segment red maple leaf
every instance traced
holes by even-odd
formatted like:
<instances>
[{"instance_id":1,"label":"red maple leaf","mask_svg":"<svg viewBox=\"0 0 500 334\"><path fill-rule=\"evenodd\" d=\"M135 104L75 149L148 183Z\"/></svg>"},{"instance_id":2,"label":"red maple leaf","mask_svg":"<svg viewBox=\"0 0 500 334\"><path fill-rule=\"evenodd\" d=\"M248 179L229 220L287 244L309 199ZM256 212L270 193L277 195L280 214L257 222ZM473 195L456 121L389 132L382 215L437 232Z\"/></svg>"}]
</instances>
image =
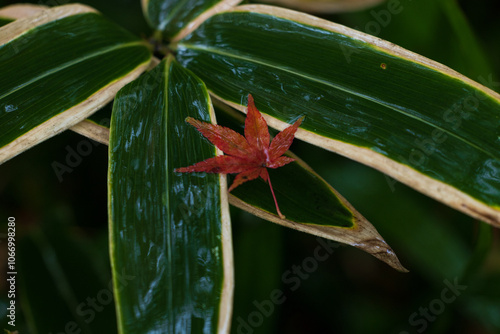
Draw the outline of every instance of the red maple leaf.
<instances>
[{"instance_id":1,"label":"red maple leaf","mask_svg":"<svg viewBox=\"0 0 500 334\"><path fill-rule=\"evenodd\" d=\"M185 120L194 127L213 144L223 151L226 155L214 157L197 163L192 166L174 169L178 172L200 172L228 174L233 173L238 173L228 191L230 191L243 183L260 177L269 184L278 215L283 219L285 218L280 211L271 183L267 169L281 167L295 160L286 156L282 156L288 149L293 141L295 132L302 122L303 117L279 133L271 142L267 124L265 120L254 104L253 98L249 93L248 98L248 109L244 128L245 137L229 128L199 121L190 117Z\"/></svg>"}]
</instances>

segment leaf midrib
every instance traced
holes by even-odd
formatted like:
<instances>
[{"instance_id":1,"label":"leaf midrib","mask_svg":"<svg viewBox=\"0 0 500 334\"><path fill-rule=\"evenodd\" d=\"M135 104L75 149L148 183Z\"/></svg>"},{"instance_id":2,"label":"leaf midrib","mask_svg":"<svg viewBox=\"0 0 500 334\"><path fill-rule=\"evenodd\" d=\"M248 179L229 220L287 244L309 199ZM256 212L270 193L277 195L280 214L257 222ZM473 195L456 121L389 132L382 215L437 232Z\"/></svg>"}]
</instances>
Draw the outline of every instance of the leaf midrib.
<instances>
[{"instance_id":1,"label":"leaf midrib","mask_svg":"<svg viewBox=\"0 0 500 334\"><path fill-rule=\"evenodd\" d=\"M170 71L172 64L172 56L166 62L163 69L164 73L164 83L163 87L164 101L164 108L163 112L164 122L164 129L165 143L164 147L166 160L165 165L166 208L167 215L163 220L163 226L162 228L166 235L164 239L166 243L164 246L167 252L168 259L167 263L171 265L169 269L172 269L171 264L175 263L172 258L172 243L171 224L170 220L171 216L170 203L170 181L169 172L171 169L169 165L170 162L168 148L169 148L168 135L169 95L168 96L169 88L169 81ZM168 309L173 310L174 308L173 293L167 293L168 301ZM174 312L169 312L169 326L171 327L175 323L174 318ZM174 287L173 276L170 270L167 276L169 281L169 286Z\"/></svg>"},{"instance_id":2,"label":"leaf midrib","mask_svg":"<svg viewBox=\"0 0 500 334\"><path fill-rule=\"evenodd\" d=\"M500 156L498 157L463 137L444 128L411 114L407 113L393 106L395 104L385 103L369 96L341 86L315 77L299 71L293 71L276 63L272 62L263 61L259 59L236 53L231 53L221 49L205 45L185 43L179 43L174 47L178 50L182 48L205 52L229 57L268 67L300 76L311 81L319 83L375 103L392 110L407 117L417 120L441 131L463 142L493 159L500 160Z\"/></svg>"},{"instance_id":3,"label":"leaf midrib","mask_svg":"<svg viewBox=\"0 0 500 334\"><path fill-rule=\"evenodd\" d=\"M115 45L116 46L102 48L86 55L66 62L58 66L48 70L16 87L7 92L0 96L0 100L1 100L14 93L24 88L53 74L64 70L74 65L76 65L89 59L123 48L127 48L136 46L140 46L142 43L140 40L135 42L131 42Z\"/></svg>"}]
</instances>

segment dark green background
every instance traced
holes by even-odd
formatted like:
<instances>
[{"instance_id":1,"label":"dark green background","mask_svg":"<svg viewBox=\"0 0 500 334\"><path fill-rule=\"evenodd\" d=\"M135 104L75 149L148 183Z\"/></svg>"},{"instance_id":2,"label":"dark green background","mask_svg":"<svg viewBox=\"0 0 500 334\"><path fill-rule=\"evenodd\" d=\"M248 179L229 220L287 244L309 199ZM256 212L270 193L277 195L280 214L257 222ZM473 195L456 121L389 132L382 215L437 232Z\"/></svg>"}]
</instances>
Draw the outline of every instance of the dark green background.
<instances>
[{"instance_id":1,"label":"dark green background","mask_svg":"<svg viewBox=\"0 0 500 334\"><path fill-rule=\"evenodd\" d=\"M251 329L255 333L415 333L423 327L410 324L408 318L440 297L445 286L444 279L452 283L456 277L467 288L432 321L428 321L424 333L500 333L500 263L498 230L491 232L489 227L416 192L367 167L301 142L295 142L291 148L352 203L376 228L397 253L403 265L411 271L402 275L371 256L351 247L338 247L326 260L317 262L317 268L302 279L294 280L293 268L309 262L319 244L317 238L263 221L232 207L236 284L232 332L237 333L242 320L260 322L258 307L277 290L284 292L285 302L274 306L269 316L262 316L262 324ZM59 181L51 165L56 161L64 164L69 148L75 150L85 138L68 131L41 144L0 166L0 213L3 233L8 216L16 217L19 240L43 227L49 229L55 223L65 225L66 229L59 228L62 239L77 240L89 255L94 272L102 282L108 282L110 274L106 244L107 232L106 176L107 172L107 147L100 145L94 146L91 154L82 158L81 163ZM378 36L449 66L473 79L492 76L493 81L500 81L500 45L498 41L500 25L493 7L494 1L459 1L475 35L473 42L466 39L464 33L454 28L439 0L400 1L403 11L381 24ZM139 1L85 1L139 36L148 37L150 33L142 17ZM385 3L375 8L352 14L332 15L329 19L363 31L370 22L378 23L374 15L388 8ZM6 303L5 269L0 269L0 303ZM479 232L494 239L492 248L486 241L484 251L476 246ZM18 330L25 334L23 313L18 310ZM5 263L5 238L0 244L0 259ZM51 278L41 274L23 278L44 281ZM4 306L0 305L0 325L5 326ZM54 333L64 330L54 327ZM14 1L2 1L4 5Z\"/></svg>"}]
</instances>

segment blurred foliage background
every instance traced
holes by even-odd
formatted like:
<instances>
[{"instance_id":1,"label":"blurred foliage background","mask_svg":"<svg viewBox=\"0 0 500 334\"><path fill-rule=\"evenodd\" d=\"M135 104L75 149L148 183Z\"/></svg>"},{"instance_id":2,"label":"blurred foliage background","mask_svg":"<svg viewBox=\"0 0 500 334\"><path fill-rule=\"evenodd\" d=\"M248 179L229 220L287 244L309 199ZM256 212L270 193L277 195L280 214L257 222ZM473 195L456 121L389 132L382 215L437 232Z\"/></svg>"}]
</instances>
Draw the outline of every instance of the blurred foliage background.
<instances>
[{"instance_id":1,"label":"blurred foliage background","mask_svg":"<svg viewBox=\"0 0 500 334\"><path fill-rule=\"evenodd\" d=\"M344 196L373 224L392 247L410 273L400 274L369 255L351 247L339 246L323 261L314 258L316 248L322 245L317 238L261 220L231 207L234 245L236 284L232 333L500 333L500 248L499 231L428 198L376 171L352 161L297 140L291 148ZM64 293L69 286L82 287L71 293L72 302L77 304L107 289L110 277L107 243L107 146L92 143L92 151L59 178L53 166L55 161L65 165L69 152L91 141L71 131L66 131L0 166L0 264L0 326L7 329L6 234L7 217L15 217L18 272L17 301L17 329L22 333L31 333L26 323L40 317L49 317L55 333L64 332L71 313L58 312L58 306L51 296ZM500 81L500 23L494 1L400 0L400 13L383 16L392 0L359 12L319 16L377 36L444 64L477 81L482 77L493 83ZM142 16L139 0L80 1L94 7L116 22L143 38L149 37L151 33ZM97 334L115 332L114 305L110 302L97 311L92 326ZM65 265L64 271L74 273L61 278L56 258ZM63 4L69 1L49 0L30 2L49 5ZM283 293L278 303L272 303L277 291ZM20 2L3 0L0 6ZM460 285L455 292L448 285ZM489 88L499 91L500 83Z\"/></svg>"}]
</instances>

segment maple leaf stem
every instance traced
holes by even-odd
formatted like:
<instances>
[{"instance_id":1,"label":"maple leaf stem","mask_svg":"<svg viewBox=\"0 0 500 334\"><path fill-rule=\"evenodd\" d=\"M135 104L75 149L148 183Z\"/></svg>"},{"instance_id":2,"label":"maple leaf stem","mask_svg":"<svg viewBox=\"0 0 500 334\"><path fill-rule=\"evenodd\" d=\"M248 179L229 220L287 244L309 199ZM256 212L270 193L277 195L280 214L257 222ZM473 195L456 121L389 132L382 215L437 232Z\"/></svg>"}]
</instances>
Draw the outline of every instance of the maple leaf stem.
<instances>
[{"instance_id":1,"label":"maple leaf stem","mask_svg":"<svg viewBox=\"0 0 500 334\"><path fill-rule=\"evenodd\" d=\"M281 219L285 219L286 218L281 212L278 205L277 200L275 196L275 195L271 182L270 178L268 175L267 180L269 184L272 195L275 203L276 209L278 214Z\"/></svg>"}]
</instances>

